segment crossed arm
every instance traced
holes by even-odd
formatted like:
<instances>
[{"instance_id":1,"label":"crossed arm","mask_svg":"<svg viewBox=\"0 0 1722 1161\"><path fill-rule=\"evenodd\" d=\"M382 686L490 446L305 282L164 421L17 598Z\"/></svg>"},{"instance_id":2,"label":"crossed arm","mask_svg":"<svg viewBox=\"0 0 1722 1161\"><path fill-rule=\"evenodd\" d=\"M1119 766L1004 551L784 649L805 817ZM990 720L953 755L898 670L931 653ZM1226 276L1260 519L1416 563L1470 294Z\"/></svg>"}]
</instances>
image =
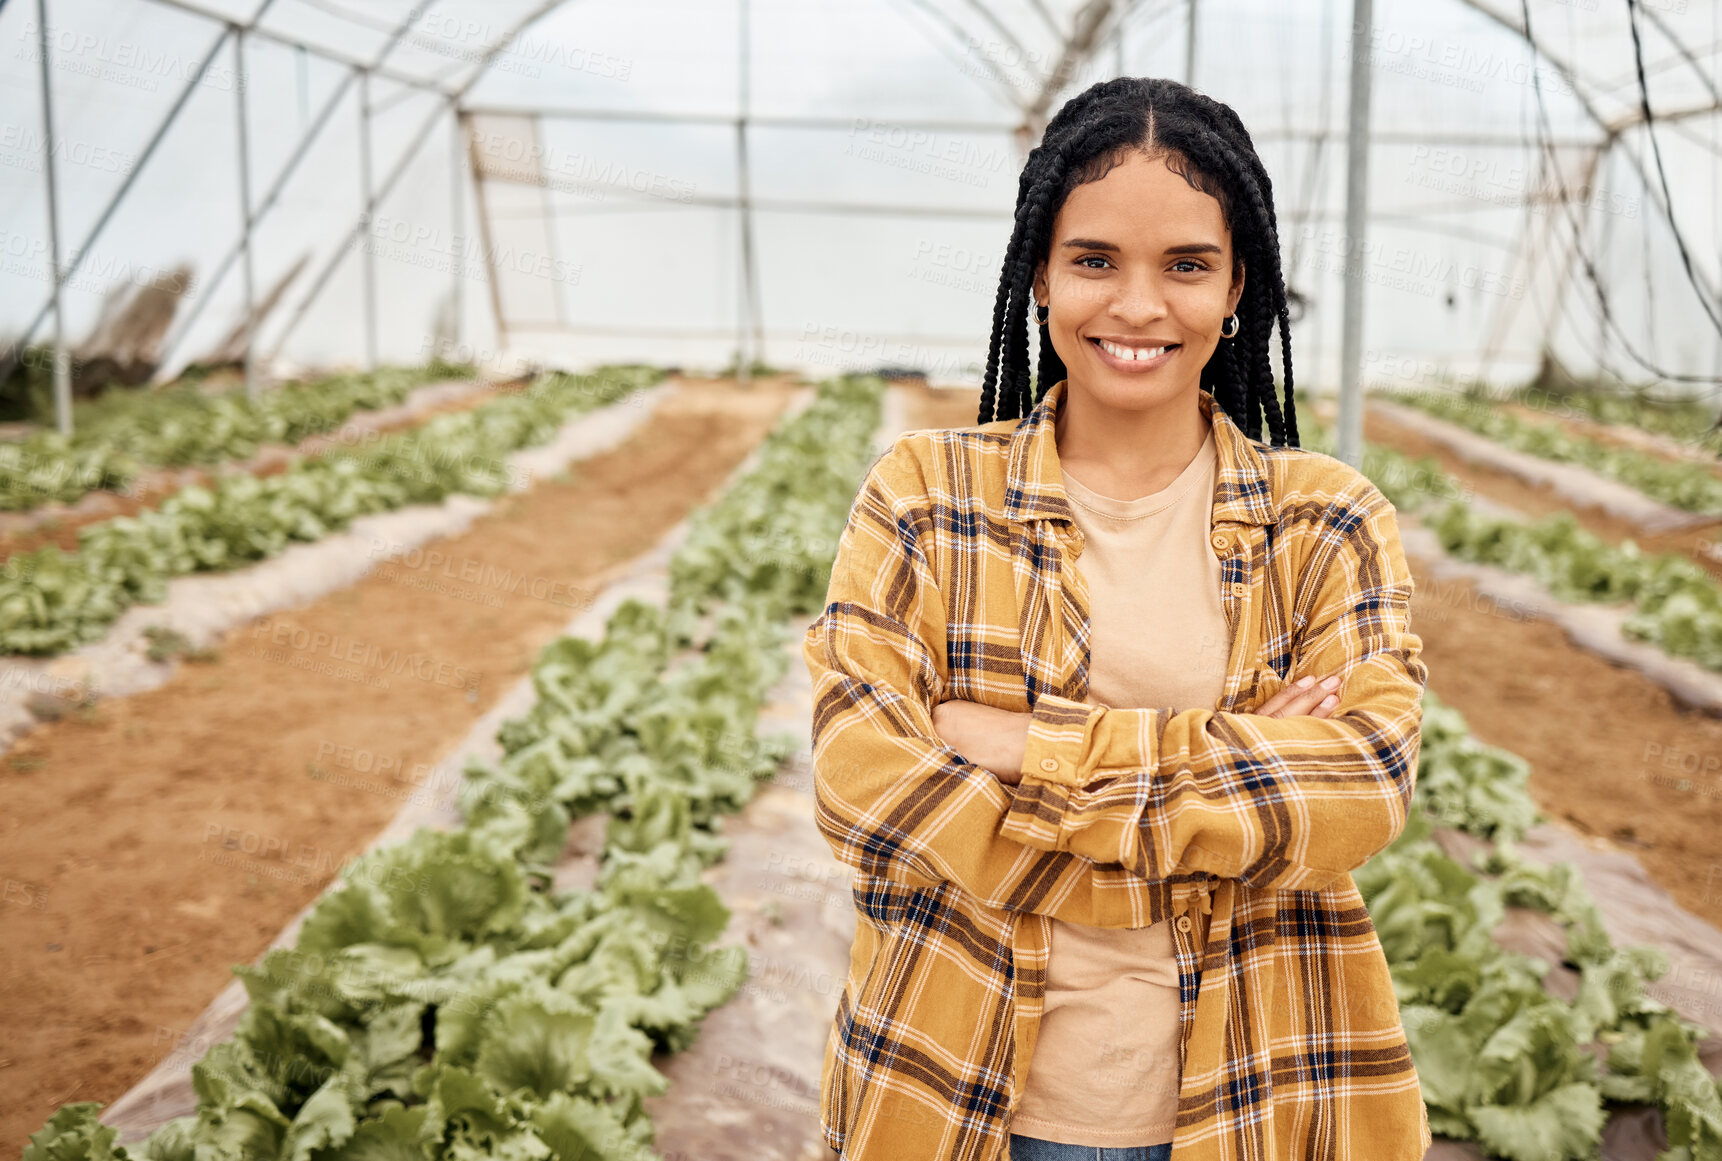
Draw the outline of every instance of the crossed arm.
<instances>
[{"instance_id":1,"label":"crossed arm","mask_svg":"<svg viewBox=\"0 0 1722 1161\"><path fill-rule=\"evenodd\" d=\"M999 709L981 702L953 698L934 705L931 719L939 738L994 774L1002 782L1013 787L1021 783L1033 713ZM1337 674L1326 675L1318 682L1314 674L1307 674L1265 699L1249 713L1277 717L1306 714L1327 718L1338 704L1340 680Z\"/></svg>"},{"instance_id":2,"label":"crossed arm","mask_svg":"<svg viewBox=\"0 0 1722 1161\"><path fill-rule=\"evenodd\" d=\"M1401 833L1414 783L1425 670L1419 638L1407 629L1411 582L1392 507L1372 489L1342 499L1349 514L1326 530L1325 566L1305 607L1313 611L1293 656L1293 671L1341 674L1342 693L1330 716L1271 717L1214 710L1122 709L1042 694L1022 720L1022 761L1014 787L946 744L934 725L934 710L944 699L944 608L921 541L925 525L915 516L914 467L901 448L875 464L858 496L840 543L825 609L804 637L803 654L814 681L813 741L817 824L840 860L871 875L926 885L949 881L993 907L1053 914L1074 922L1128 926L1109 910L1125 897L1124 878L1228 877L1262 889L1319 890L1365 862Z\"/></svg>"}]
</instances>

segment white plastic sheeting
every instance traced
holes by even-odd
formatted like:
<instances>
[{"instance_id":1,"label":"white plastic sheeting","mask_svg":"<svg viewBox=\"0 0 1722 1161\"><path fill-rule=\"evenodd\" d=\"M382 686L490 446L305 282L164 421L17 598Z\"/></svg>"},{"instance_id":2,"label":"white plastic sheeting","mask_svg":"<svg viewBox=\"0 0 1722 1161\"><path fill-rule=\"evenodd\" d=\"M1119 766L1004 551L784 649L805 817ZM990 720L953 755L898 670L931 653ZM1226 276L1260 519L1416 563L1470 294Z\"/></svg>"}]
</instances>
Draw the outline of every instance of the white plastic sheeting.
<instances>
[{"instance_id":1,"label":"white plastic sheeting","mask_svg":"<svg viewBox=\"0 0 1722 1161\"><path fill-rule=\"evenodd\" d=\"M621 358L717 367L735 356L743 329L761 339L767 362L813 370L886 364L924 367L940 380L978 380L1025 145L1066 96L1115 73L1184 76L1187 0L1119 0L1061 85L1051 81L1068 39L1106 0L746 0L745 129L756 313L745 294L737 123L743 112L742 0L273 0L243 39L243 75L231 35L196 73L228 22L251 24L261 0L47 0L62 254L75 250L128 177L132 186L66 286L67 339L82 343L114 296L166 282L181 298L161 348L164 374L222 348L245 318L242 261L229 260L241 236L236 87L246 76L250 198L259 215L252 244L258 354L288 365L418 360L451 342L485 363L527 358L576 366ZM1527 6L1542 55L1536 68L1511 0L1376 3L1365 379L1429 384L1455 374L1521 380L1547 344L1581 372L1601 364L1630 378L1722 372L1722 344L1701 302L1722 284L1717 94L1722 85L1722 6L1712 0L1638 0L1649 91L1677 223L1696 268L1690 280L1675 244L1642 115L1625 4L1610 0L1539 0ZM1293 334L1300 383L1337 380L1349 6L1341 0L1198 0L1195 85L1238 109L1274 178L1288 279L1309 305ZM51 291L35 2L11 0L0 12L0 336L16 338L37 319ZM360 107L368 89L374 213L364 222ZM141 168L143 149L194 76L183 109ZM1606 322L1587 266L1608 297Z\"/></svg>"}]
</instances>

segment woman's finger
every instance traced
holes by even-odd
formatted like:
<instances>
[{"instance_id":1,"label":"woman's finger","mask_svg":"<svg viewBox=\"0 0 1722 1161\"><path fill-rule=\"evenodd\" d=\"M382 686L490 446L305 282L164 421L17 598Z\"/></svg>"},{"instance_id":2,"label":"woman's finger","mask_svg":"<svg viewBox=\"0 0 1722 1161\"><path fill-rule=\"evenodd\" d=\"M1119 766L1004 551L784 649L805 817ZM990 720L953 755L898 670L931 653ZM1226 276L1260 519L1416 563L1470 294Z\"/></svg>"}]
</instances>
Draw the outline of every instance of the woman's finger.
<instances>
[{"instance_id":1,"label":"woman's finger","mask_svg":"<svg viewBox=\"0 0 1722 1161\"><path fill-rule=\"evenodd\" d=\"M1255 712L1275 717L1284 711L1303 712L1310 706L1320 701L1325 692L1320 689L1319 682L1312 679L1307 687L1294 682L1285 686L1266 701Z\"/></svg>"},{"instance_id":2,"label":"woman's finger","mask_svg":"<svg viewBox=\"0 0 1722 1161\"><path fill-rule=\"evenodd\" d=\"M1329 690L1318 681L1313 681L1307 687L1294 683L1283 688L1252 712L1265 716L1281 717L1315 713L1329 698L1333 699L1332 704L1326 705L1325 712L1329 712L1337 706L1337 692Z\"/></svg>"},{"instance_id":3,"label":"woman's finger","mask_svg":"<svg viewBox=\"0 0 1722 1161\"><path fill-rule=\"evenodd\" d=\"M1286 704L1301 690L1295 682L1285 686L1264 701L1252 712L1267 716L1274 716L1280 708Z\"/></svg>"},{"instance_id":4,"label":"woman's finger","mask_svg":"<svg viewBox=\"0 0 1722 1161\"><path fill-rule=\"evenodd\" d=\"M1310 690L1307 695L1299 698L1294 703L1294 708L1279 716L1289 716L1300 714L1325 717L1337 707L1338 699L1338 691L1329 691L1317 685Z\"/></svg>"},{"instance_id":5,"label":"woman's finger","mask_svg":"<svg viewBox=\"0 0 1722 1161\"><path fill-rule=\"evenodd\" d=\"M1284 717L1304 715L1310 713L1327 695L1327 691L1317 687L1305 690L1299 690L1274 716Z\"/></svg>"}]
</instances>

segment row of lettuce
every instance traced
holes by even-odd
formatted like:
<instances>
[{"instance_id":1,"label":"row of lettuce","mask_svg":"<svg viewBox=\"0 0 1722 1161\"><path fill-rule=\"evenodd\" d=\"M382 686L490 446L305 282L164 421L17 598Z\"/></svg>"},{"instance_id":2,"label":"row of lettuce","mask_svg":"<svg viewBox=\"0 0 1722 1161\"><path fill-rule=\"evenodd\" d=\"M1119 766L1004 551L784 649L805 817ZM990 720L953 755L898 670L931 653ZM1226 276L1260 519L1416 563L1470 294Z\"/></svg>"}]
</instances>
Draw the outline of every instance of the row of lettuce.
<instances>
[{"instance_id":1,"label":"row of lettuce","mask_svg":"<svg viewBox=\"0 0 1722 1161\"><path fill-rule=\"evenodd\" d=\"M1401 511L1414 516L1436 534L1445 552L1458 559L1530 575L1555 598L1571 602L1614 604L1630 602L1633 610L1621 627L1625 635L1712 670L1722 670L1722 584L1704 567L1681 553L1645 553L1631 539L1615 546L1585 529L1571 512L1559 512L1534 520L1513 519L1479 511L1468 502L1465 483L1444 472L1432 456L1415 457L1373 443L1365 448L1362 470ZM1299 415L1304 446L1332 453L1332 431Z\"/></svg>"},{"instance_id":2,"label":"row of lettuce","mask_svg":"<svg viewBox=\"0 0 1722 1161\"><path fill-rule=\"evenodd\" d=\"M715 505L697 514L670 566L670 598L664 607L630 599L610 615L601 641L564 637L545 649L531 671L537 703L498 732L504 755L495 765L469 761L459 796L464 825L446 832L425 829L354 864L312 910L291 949L272 950L258 965L237 967L251 1001L232 1040L217 1045L191 1068L199 1108L128 1148L98 1122L95 1102L63 1106L25 1150L24 1161L210 1161L231 1157L293 1161L503 1157L532 1161L603 1161L656 1157L645 1099L667 1088L651 1056L687 1047L705 1013L733 993L747 974L745 949L713 946L730 913L699 874L726 850L717 819L740 808L797 744L790 735L759 736L761 702L789 664L789 615L817 611L854 489L871 458L884 382L851 376L822 384L813 402L770 434L753 465ZM551 891L552 872L574 818L608 815L599 872L592 890Z\"/></svg>"},{"instance_id":3,"label":"row of lettuce","mask_svg":"<svg viewBox=\"0 0 1722 1161\"><path fill-rule=\"evenodd\" d=\"M755 467L701 514L672 562L668 605L626 602L609 619L601 642L564 638L546 649L532 670L537 704L501 729L502 760L468 765L461 794L462 828L419 833L356 864L317 905L294 946L239 969L252 1001L237 1033L192 1068L200 1108L127 1150L89 1102L63 1107L27 1149L23 1161L210 1161L231 1156L289 1161L497 1156L562 1161L654 1158L646 1098L666 1090L651 1053L686 1048L705 1013L732 994L747 973L743 950L713 946L729 913L699 874L725 851L715 820L741 807L797 741L758 733L760 703L789 661L788 616L818 610L847 508L871 454L882 383L852 377L823 383L813 404L768 437ZM1615 949L1573 867L1534 868L1513 847L1538 820L1523 758L1476 741L1458 712L1427 693L1415 806L1404 835L1355 874L1386 951L1434 1130L1514 1161L1592 1158L1613 1107L1656 1106L1670 1146L1658 1161L1722 1158L1722 1092L1696 1056L1700 1030L1646 993L1668 962L1652 948ZM1493 936L1512 906L1546 911L1567 934L1563 961L1581 980L1571 1002L1552 994L1543 981L1552 965L1502 948ZM553 892L549 884L572 819L607 814L606 843L594 890ZM1484 839L1485 853L1467 867L1433 839L1438 824Z\"/></svg>"},{"instance_id":4,"label":"row of lettuce","mask_svg":"<svg viewBox=\"0 0 1722 1161\"><path fill-rule=\"evenodd\" d=\"M1500 445L1544 459L1577 465L1632 488L1673 507L1695 513L1722 515L1722 481L1712 464L1670 459L1656 454L1573 433L1558 421L1532 421L1505 409L1491 398L1421 390L1389 397L1477 433Z\"/></svg>"},{"instance_id":5,"label":"row of lettuce","mask_svg":"<svg viewBox=\"0 0 1722 1161\"><path fill-rule=\"evenodd\" d=\"M1602 424L1631 427L1664 436L1714 455L1722 455L1722 431L1715 402L1701 395L1672 398L1656 395L1654 389L1645 387L1604 388L1596 384L1559 386L1544 374L1512 392L1510 399L1527 407L1564 416L1582 417Z\"/></svg>"},{"instance_id":6,"label":"row of lettuce","mask_svg":"<svg viewBox=\"0 0 1722 1161\"><path fill-rule=\"evenodd\" d=\"M1668 972L1668 958L1656 948L1615 948L1576 868L1563 862L1541 869L1518 856L1514 845L1541 817L1527 791L1530 766L1512 752L1479 743L1457 711L1426 692L1414 808L1399 839L1354 874L1386 954L1433 1131L1439 1136L1478 1142L1491 1156L1517 1161L1583 1161L1595 1156L1614 1108L1653 1104L1669 1144L1657 1161L1722 1160L1722 1089L1698 1057L1696 1041L1709 1033L1648 994L1645 985ZM1552 993L1546 981L1554 963L1504 948L1495 937L1511 906L1547 913L1565 933L1562 965L1578 974L1577 993L1569 1002ZM1437 825L1454 827L1484 841L1469 867L1447 854L1433 836Z\"/></svg>"},{"instance_id":7,"label":"row of lettuce","mask_svg":"<svg viewBox=\"0 0 1722 1161\"><path fill-rule=\"evenodd\" d=\"M414 387L440 379L472 379L477 372L471 365L434 361L423 365L348 372L279 385L251 400L239 387L211 393L193 381L155 390L114 390L75 406L73 432L67 437L54 430L37 430L18 440L0 442L0 510L30 510L54 501L71 502L95 490L125 491L146 468L208 465L252 456L264 444L292 444L336 429L356 412L398 405Z\"/></svg>"},{"instance_id":8,"label":"row of lettuce","mask_svg":"<svg viewBox=\"0 0 1722 1161\"><path fill-rule=\"evenodd\" d=\"M521 391L501 395L473 409L435 415L421 425L361 445L294 460L285 471L273 475L225 474L212 484L183 487L154 508L80 527L78 549L67 553L54 543L10 555L0 567L0 653L52 655L101 638L128 606L164 601L169 578L194 572L232 569L279 553L292 542L313 542L347 526L355 517L440 500L453 492L492 497L509 487L508 453L548 441L568 418L615 401L664 378L664 371L647 366L617 365L582 374L556 372L542 375Z\"/></svg>"},{"instance_id":9,"label":"row of lettuce","mask_svg":"<svg viewBox=\"0 0 1722 1161\"><path fill-rule=\"evenodd\" d=\"M1722 1161L1722 1090L1697 1057L1696 1040L1707 1032L1649 996L1644 985L1668 972L1667 958L1654 948L1615 949L1576 869L1564 863L1540 870L1517 856L1513 844L1542 818L1527 790L1531 766L1516 754L1475 740L1459 713L1426 692L1415 801L1405 833L1355 874L1387 956L1434 1133L1478 1142L1492 1155L1516 1161L1575 1161L1595 1157L1611 1103L1656 1105L1670 1146L1657 1161ZM1692 633L1691 602L1700 601L1722 614L1722 590L1702 567L1676 554L1646 558L1630 542L1617 550L1581 528L1569 513L1527 524L1478 514L1464 499L1464 487L1433 460L1370 445L1361 469L1399 509L1418 515L1452 556L1530 574L1561 599L1638 603L1625 631L1716 668L1722 668L1722 638ZM1579 974L1578 993L1569 1003L1544 985L1552 964L1503 948L1494 937L1510 905L1549 913L1567 935L1563 965ZM1433 838L1437 824L1457 828L1489 844L1471 867L1449 856ZM1332 454L1332 431L1305 420L1303 445Z\"/></svg>"}]
</instances>

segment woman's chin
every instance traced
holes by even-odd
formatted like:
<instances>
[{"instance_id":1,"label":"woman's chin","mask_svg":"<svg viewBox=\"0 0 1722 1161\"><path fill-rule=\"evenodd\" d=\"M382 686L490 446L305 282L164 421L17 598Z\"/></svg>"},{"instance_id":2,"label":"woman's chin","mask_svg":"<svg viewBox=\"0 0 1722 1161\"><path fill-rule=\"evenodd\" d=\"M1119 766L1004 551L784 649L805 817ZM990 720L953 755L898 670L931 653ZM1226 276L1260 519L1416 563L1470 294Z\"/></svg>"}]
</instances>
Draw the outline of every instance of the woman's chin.
<instances>
[{"instance_id":1,"label":"woman's chin","mask_svg":"<svg viewBox=\"0 0 1722 1161\"><path fill-rule=\"evenodd\" d=\"M1190 385L1177 382L1170 377L1156 374L1142 375L1124 375L1104 370L1079 381L1073 380L1067 389L1085 393L1096 403L1109 409L1123 411L1148 411L1156 409L1183 395Z\"/></svg>"}]
</instances>

